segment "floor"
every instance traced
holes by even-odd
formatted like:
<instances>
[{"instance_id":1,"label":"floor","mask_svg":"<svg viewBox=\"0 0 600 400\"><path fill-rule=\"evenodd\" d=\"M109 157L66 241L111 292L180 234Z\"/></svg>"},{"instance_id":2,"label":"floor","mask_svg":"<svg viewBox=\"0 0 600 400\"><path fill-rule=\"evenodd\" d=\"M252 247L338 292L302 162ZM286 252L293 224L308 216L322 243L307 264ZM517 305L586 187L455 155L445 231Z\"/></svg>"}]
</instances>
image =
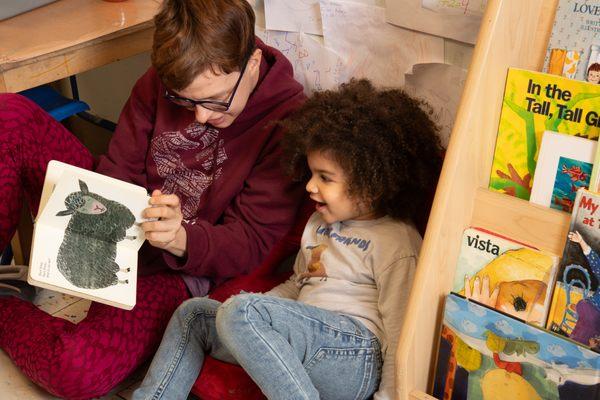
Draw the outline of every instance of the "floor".
<instances>
[{"instance_id":1,"label":"floor","mask_svg":"<svg viewBox=\"0 0 600 400\"><path fill-rule=\"evenodd\" d=\"M0 397L3 400L40 400L57 399L46 392L34 384L17 369L5 353L0 350L0 386L2 393ZM85 317L89 308L90 301L59 293L44 289L41 289L36 296L35 304L41 309L52 315L77 323ZM131 377L116 388L107 396L101 398L105 400L129 400L133 391L140 383L145 371L143 369L135 373Z\"/></svg>"}]
</instances>

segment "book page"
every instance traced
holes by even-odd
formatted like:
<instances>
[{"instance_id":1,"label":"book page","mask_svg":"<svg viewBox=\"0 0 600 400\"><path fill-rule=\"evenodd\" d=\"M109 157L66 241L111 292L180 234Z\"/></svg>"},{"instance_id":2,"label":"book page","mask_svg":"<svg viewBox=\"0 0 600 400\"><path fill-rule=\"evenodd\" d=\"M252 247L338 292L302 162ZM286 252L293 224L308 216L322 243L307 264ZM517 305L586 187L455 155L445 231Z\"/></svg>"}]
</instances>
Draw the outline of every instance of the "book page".
<instances>
[{"instance_id":1,"label":"book page","mask_svg":"<svg viewBox=\"0 0 600 400\"><path fill-rule=\"evenodd\" d=\"M590 177L595 150L598 142L575 136L565 135L549 131L545 131L542 138L542 142L535 173L530 201L534 203L571 213L577 190L581 187L589 187Z\"/></svg>"},{"instance_id":2,"label":"book page","mask_svg":"<svg viewBox=\"0 0 600 400\"><path fill-rule=\"evenodd\" d=\"M68 263L59 261L60 251L53 250L64 242L64 233L55 228L42 225L36 225L34 233L34 241L31 245L36 246L37 251L32 252L28 281L32 285L41 287L125 309L132 309L136 302L137 272L137 251L130 248L121 247L116 249L115 264L90 262L90 258L84 256L76 264L77 270L68 269ZM104 269L107 265L120 266L118 271ZM88 288L81 286L104 286L108 280L110 284L104 287ZM99 274L94 272L100 268Z\"/></svg>"},{"instance_id":3,"label":"book page","mask_svg":"<svg viewBox=\"0 0 600 400\"><path fill-rule=\"evenodd\" d=\"M52 162L48 166L48 180L45 184L49 195L35 225L30 273L31 283L38 286L46 287L53 285L52 289L131 309L135 303L135 292L137 273L137 252L145 240L139 224L142 220L142 211L148 207L148 196L144 188L65 164ZM57 177L57 167L63 171L52 189L51 180Z\"/></svg>"},{"instance_id":4,"label":"book page","mask_svg":"<svg viewBox=\"0 0 600 400\"><path fill-rule=\"evenodd\" d=\"M128 238L122 242L122 245L138 249L143 245L144 235L139 224L145 220L142 216L143 210L149 207L149 196L144 188L90 171L55 161L51 161L48 167L38 214L38 222L43 219L42 224L49 224L64 230L68 223L67 215L56 215L65 210L67 197L73 193L77 193L81 191L80 181L86 185L89 192L126 207L132 213L135 222L127 228L126 234ZM102 210L102 203L93 213L105 214ZM119 220L118 215L112 219ZM108 207L106 211L111 211Z\"/></svg>"}]
</instances>

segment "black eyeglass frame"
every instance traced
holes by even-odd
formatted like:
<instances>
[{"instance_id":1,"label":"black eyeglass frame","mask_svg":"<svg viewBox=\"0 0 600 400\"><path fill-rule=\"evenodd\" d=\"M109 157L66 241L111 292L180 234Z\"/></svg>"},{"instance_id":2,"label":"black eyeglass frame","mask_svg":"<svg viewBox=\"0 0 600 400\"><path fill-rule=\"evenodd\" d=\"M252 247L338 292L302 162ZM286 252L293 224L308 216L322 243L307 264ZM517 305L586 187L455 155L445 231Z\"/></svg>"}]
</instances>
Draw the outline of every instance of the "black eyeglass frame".
<instances>
[{"instance_id":1,"label":"black eyeglass frame","mask_svg":"<svg viewBox=\"0 0 600 400\"><path fill-rule=\"evenodd\" d=\"M195 108L198 105L206 109L213 111L224 112L229 110L240 83L244 75L245 70L253 52L252 51L245 61L240 72L240 75L233 89L228 101L208 100L195 100L169 93L169 89L165 89L164 97L177 105L191 109Z\"/></svg>"}]
</instances>

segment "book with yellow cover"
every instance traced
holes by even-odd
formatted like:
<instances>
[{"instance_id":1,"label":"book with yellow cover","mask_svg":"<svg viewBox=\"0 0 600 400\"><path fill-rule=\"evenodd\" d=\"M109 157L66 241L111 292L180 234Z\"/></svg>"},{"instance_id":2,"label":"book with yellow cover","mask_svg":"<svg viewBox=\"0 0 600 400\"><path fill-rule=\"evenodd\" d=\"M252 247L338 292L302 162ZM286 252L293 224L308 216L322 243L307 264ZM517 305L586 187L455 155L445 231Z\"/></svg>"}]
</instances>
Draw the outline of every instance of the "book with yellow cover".
<instances>
[{"instance_id":1,"label":"book with yellow cover","mask_svg":"<svg viewBox=\"0 0 600 400\"><path fill-rule=\"evenodd\" d=\"M600 134L600 85L570 79L554 75L520 69L510 68L508 73L489 185L490 189L529 200L543 131L550 131L597 140Z\"/></svg>"}]
</instances>

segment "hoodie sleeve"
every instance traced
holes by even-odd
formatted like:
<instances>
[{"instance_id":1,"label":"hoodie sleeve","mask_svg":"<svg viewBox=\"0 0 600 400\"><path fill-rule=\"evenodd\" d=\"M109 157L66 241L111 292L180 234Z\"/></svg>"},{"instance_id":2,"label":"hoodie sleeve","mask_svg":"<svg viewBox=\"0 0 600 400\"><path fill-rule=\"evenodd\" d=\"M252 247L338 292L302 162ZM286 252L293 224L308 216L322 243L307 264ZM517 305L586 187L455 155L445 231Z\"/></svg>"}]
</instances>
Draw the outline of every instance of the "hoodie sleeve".
<instances>
[{"instance_id":1,"label":"hoodie sleeve","mask_svg":"<svg viewBox=\"0 0 600 400\"><path fill-rule=\"evenodd\" d=\"M226 208L220 223L212 224L207 221L200 220L193 224L184 224L187 235L187 254L185 258L179 258L167 252L163 253L164 260L170 268L183 271L192 276L204 276L214 279L230 278L248 272L254 267L258 266L276 241L289 231L293 223L303 195L303 187L299 184L293 184L283 173L281 165L281 148L279 144L282 133L280 128L276 128L274 132L250 174L245 181L241 191Z\"/></svg>"},{"instance_id":2,"label":"hoodie sleeve","mask_svg":"<svg viewBox=\"0 0 600 400\"><path fill-rule=\"evenodd\" d=\"M141 186L147 187L145 164L150 139L153 129L155 116L156 92L157 79L155 79L155 73L151 68L137 81L120 115L117 127L110 142L107 154L100 157L95 172Z\"/></svg>"}]
</instances>

